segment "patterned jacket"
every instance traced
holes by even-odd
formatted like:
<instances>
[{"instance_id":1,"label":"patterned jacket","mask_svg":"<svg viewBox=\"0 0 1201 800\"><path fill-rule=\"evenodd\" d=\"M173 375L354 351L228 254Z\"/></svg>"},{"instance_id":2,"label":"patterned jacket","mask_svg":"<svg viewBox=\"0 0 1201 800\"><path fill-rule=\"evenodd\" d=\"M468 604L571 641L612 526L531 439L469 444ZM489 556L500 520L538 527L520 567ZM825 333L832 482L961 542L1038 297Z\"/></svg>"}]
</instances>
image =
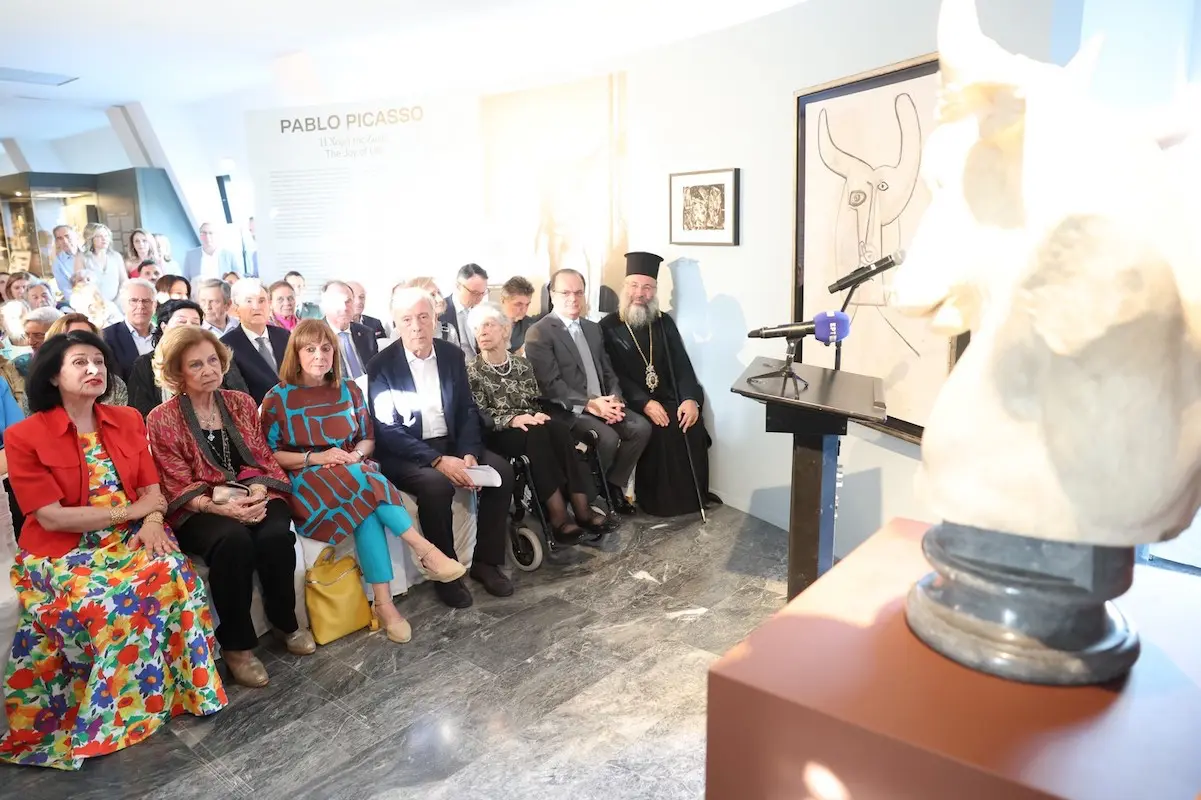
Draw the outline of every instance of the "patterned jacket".
<instances>
[{"instance_id":1,"label":"patterned jacket","mask_svg":"<svg viewBox=\"0 0 1201 800\"><path fill-rule=\"evenodd\" d=\"M148 433L152 451L162 479L162 490L168 502L168 516L172 525L179 525L193 514L183 506L190 500L210 493L214 486L233 481L249 485L260 484L267 486L269 497L286 499L291 490L290 483L277 463L263 436L254 399L241 391L217 390L216 400L231 446L236 448L245 465L236 476L219 466L207 441L201 442L204 436L198 419L187 396L177 396L154 409L147 418Z\"/></svg>"},{"instance_id":2,"label":"patterned jacket","mask_svg":"<svg viewBox=\"0 0 1201 800\"><path fill-rule=\"evenodd\" d=\"M506 375L499 374L479 355L467 363L467 373L473 396L482 416L486 421L490 419L496 430L507 428L515 417L524 414L534 415L541 411L538 401L538 385L530 362L522 356L510 355L511 371Z\"/></svg>"}]
</instances>

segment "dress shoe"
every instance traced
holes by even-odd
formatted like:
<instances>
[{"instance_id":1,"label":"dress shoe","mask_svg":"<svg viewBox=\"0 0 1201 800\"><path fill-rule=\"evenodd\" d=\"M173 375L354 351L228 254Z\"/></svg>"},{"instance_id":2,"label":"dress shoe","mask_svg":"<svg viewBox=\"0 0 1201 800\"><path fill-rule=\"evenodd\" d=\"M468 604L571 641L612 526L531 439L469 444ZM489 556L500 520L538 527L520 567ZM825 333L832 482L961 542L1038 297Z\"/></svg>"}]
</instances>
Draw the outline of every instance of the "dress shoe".
<instances>
[{"instance_id":1,"label":"dress shoe","mask_svg":"<svg viewBox=\"0 0 1201 800\"><path fill-rule=\"evenodd\" d=\"M613 500L613 511L619 514L626 515L632 515L636 513L636 509L626 496L623 489L610 484L610 493Z\"/></svg>"},{"instance_id":2,"label":"dress shoe","mask_svg":"<svg viewBox=\"0 0 1201 800\"><path fill-rule=\"evenodd\" d=\"M445 583L459 579L466 573L466 569L461 563L442 554L440 550L436 546L432 545L418 556L421 572L427 579L441 583ZM441 563L440 568L436 571L429 568L429 564ZM443 558L436 558L440 554Z\"/></svg>"},{"instance_id":3,"label":"dress shoe","mask_svg":"<svg viewBox=\"0 0 1201 800\"><path fill-rule=\"evenodd\" d=\"M289 653L300 656L313 654L316 649L316 644L309 629L299 628L291 633L285 633L278 629L272 629L276 638L283 642Z\"/></svg>"},{"instance_id":4,"label":"dress shoe","mask_svg":"<svg viewBox=\"0 0 1201 800\"><path fill-rule=\"evenodd\" d=\"M565 546L572 546L579 543L586 531L580 526L575 526L569 529L566 525L551 532L555 543Z\"/></svg>"},{"instance_id":5,"label":"dress shoe","mask_svg":"<svg viewBox=\"0 0 1201 800\"><path fill-rule=\"evenodd\" d=\"M621 524L621 520L614 515L599 515L592 520L579 523L582 528L590 534L599 535L617 530Z\"/></svg>"},{"instance_id":6,"label":"dress shoe","mask_svg":"<svg viewBox=\"0 0 1201 800\"><path fill-rule=\"evenodd\" d=\"M497 566L476 562L472 567L469 573L472 578L482 584L487 592L497 597L507 597L513 595L514 589L511 581Z\"/></svg>"},{"instance_id":7,"label":"dress shoe","mask_svg":"<svg viewBox=\"0 0 1201 800\"><path fill-rule=\"evenodd\" d=\"M473 602L471 594L461 578L448 582L434 584L435 591L439 598L444 604L453 608L466 608L471 606Z\"/></svg>"},{"instance_id":8,"label":"dress shoe","mask_svg":"<svg viewBox=\"0 0 1201 800\"><path fill-rule=\"evenodd\" d=\"M378 631L382 626L388 639L395 643L406 643L411 640L412 632L410 623L402 617L398 620L385 624L381 620L374 606L372 606L372 619L368 629L373 632Z\"/></svg>"},{"instance_id":9,"label":"dress shoe","mask_svg":"<svg viewBox=\"0 0 1201 800\"><path fill-rule=\"evenodd\" d=\"M242 651L246 656L230 658L230 653L226 652L224 660L235 682L240 685L252 688L263 688L269 684L269 676L265 667L259 659L250 651Z\"/></svg>"}]
</instances>

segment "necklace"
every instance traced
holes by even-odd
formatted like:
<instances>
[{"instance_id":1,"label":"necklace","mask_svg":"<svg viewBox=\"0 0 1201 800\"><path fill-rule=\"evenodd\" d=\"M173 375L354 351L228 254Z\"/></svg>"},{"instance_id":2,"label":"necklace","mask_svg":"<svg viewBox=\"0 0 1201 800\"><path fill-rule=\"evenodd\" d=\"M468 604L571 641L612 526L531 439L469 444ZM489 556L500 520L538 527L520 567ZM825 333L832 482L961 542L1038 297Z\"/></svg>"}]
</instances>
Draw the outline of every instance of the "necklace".
<instances>
[{"instance_id":1,"label":"necklace","mask_svg":"<svg viewBox=\"0 0 1201 800\"><path fill-rule=\"evenodd\" d=\"M224 432L221 423L220 413L215 403L212 410L208 418L201 418L202 425L206 429L208 441L211 443L215 441L218 430L221 430L224 444Z\"/></svg>"},{"instance_id":2,"label":"necklace","mask_svg":"<svg viewBox=\"0 0 1201 800\"><path fill-rule=\"evenodd\" d=\"M502 376L507 376L512 372L513 364L511 357L506 352L506 358L502 365L499 366L495 365L488 361L486 357L483 358L485 364L496 374Z\"/></svg>"},{"instance_id":3,"label":"necklace","mask_svg":"<svg viewBox=\"0 0 1201 800\"><path fill-rule=\"evenodd\" d=\"M647 328L648 332L648 340L649 358L643 351L637 339L631 326L626 321L626 326L636 347L646 366L645 377L645 383L649 392L654 392L659 384L659 378L653 364L653 333L648 322Z\"/></svg>"}]
</instances>

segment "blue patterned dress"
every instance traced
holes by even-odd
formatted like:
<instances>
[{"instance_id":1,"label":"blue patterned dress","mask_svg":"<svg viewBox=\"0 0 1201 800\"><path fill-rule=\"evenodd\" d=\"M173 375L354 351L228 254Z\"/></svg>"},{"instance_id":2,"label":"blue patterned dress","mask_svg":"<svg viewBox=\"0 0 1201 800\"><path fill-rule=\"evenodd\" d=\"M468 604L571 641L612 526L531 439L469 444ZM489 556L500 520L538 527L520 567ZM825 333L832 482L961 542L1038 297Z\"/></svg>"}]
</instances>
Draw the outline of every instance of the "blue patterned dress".
<instances>
[{"instance_id":1,"label":"blue patterned dress","mask_svg":"<svg viewBox=\"0 0 1201 800\"><path fill-rule=\"evenodd\" d=\"M361 390L354 382L342 382L340 386L305 387L280 383L268 392L262 403L261 417L264 434L270 450L280 452L318 451L338 446L350 453L361 440L373 438L372 422ZM352 533L382 503L404 508L402 496L381 473L375 462L366 460L356 464L306 467L289 473L293 491L289 501L298 534L320 541L336 544Z\"/></svg>"}]
</instances>

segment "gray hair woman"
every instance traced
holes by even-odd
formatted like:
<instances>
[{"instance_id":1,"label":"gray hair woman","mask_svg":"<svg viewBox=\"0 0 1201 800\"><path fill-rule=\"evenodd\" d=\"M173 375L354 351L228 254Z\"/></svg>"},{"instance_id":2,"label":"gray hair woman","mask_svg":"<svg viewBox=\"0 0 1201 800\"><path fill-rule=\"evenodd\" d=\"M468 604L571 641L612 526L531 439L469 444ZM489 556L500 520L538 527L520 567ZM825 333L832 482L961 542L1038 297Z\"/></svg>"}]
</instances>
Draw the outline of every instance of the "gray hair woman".
<instances>
[{"instance_id":1,"label":"gray hair woman","mask_svg":"<svg viewBox=\"0 0 1201 800\"><path fill-rule=\"evenodd\" d=\"M472 309L467 318L468 327L477 340L480 353L467 364L468 378L486 430L485 438L488 448L509 458L529 456L535 495L545 505L554 538L564 544L576 544L585 532L596 535L616 529L617 521L592 511L589 501L595 492L595 486L575 449L575 440L568 423L552 418L538 406L539 389L530 363L525 357L511 354L508 349L511 324L500 305L485 301ZM574 518L569 517L568 496Z\"/></svg>"}]
</instances>

